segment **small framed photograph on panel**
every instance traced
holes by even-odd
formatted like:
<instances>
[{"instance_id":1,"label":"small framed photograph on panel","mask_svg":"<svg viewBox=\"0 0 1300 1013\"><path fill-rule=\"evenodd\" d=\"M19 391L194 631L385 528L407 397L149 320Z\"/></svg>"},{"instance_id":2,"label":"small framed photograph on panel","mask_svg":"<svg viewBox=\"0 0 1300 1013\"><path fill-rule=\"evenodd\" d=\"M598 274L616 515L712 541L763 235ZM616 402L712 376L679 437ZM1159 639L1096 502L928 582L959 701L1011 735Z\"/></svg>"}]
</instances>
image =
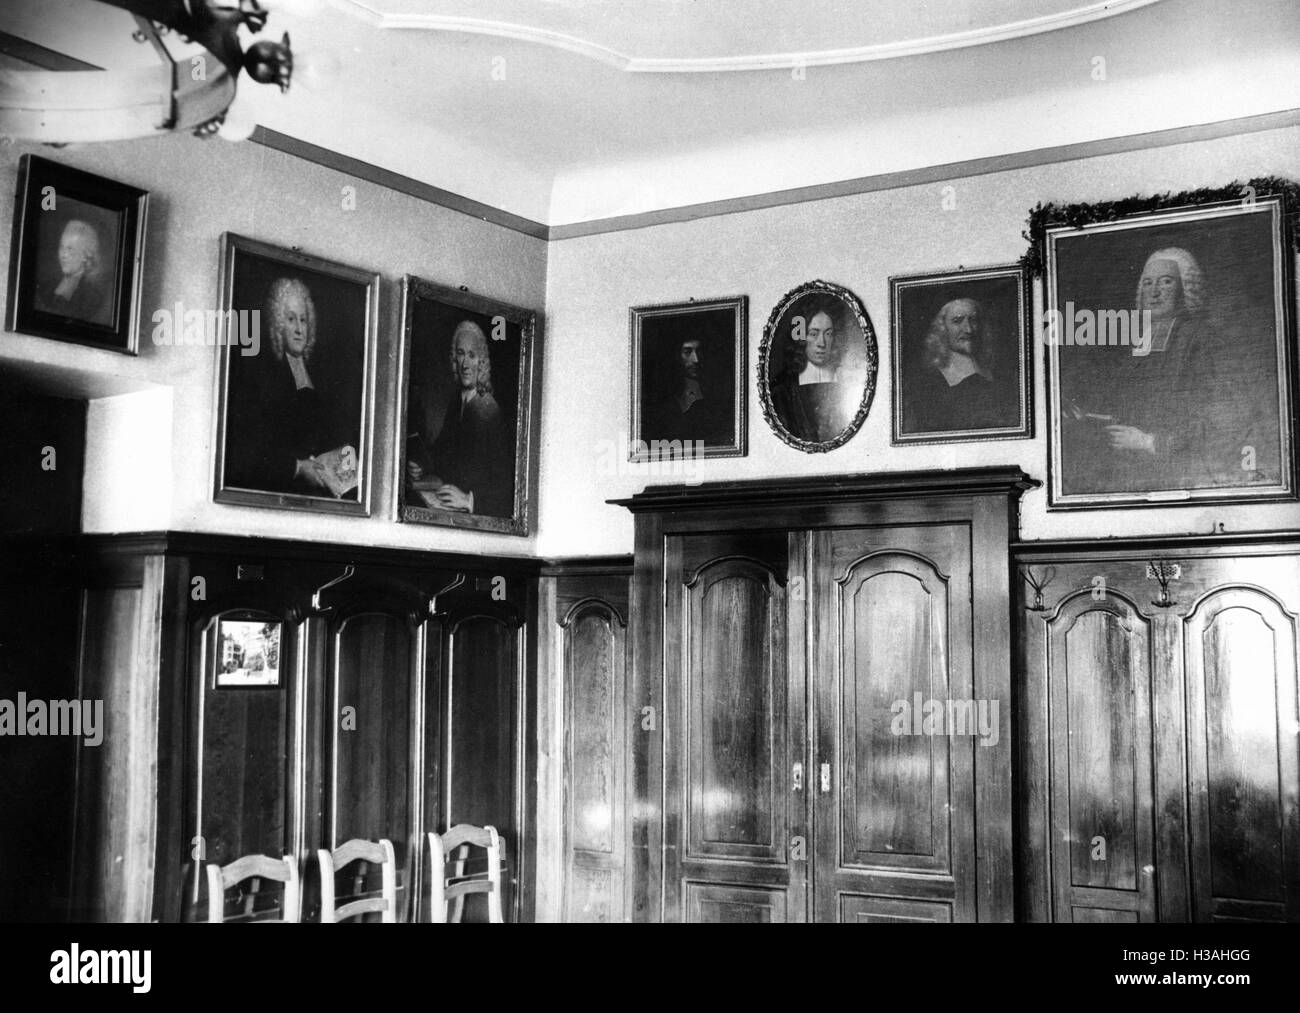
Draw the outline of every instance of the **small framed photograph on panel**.
<instances>
[{"instance_id":1,"label":"small framed photograph on panel","mask_svg":"<svg viewBox=\"0 0 1300 1013\"><path fill-rule=\"evenodd\" d=\"M218 621L215 651L215 687L220 688L255 688L276 687L280 685L280 668L282 623L276 620L257 618L223 618Z\"/></svg>"}]
</instances>

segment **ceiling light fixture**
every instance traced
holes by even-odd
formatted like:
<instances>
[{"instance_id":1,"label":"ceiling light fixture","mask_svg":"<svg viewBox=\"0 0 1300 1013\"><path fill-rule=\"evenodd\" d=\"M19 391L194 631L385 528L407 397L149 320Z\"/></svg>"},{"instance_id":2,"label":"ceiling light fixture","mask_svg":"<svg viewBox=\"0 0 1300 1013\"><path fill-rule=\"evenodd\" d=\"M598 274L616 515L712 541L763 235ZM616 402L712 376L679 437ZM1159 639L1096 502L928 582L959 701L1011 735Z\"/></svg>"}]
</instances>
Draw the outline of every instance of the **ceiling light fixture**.
<instances>
[{"instance_id":1,"label":"ceiling light fixture","mask_svg":"<svg viewBox=\"0 0 1300 1013\"><path fill-rule=\"evenodd\" d=\"M281 12L301 18L313 15L324 0L3 0L16 5L15 17L0 15L0 136L52 144L123 139L187 130L202 138L219 134L236 140L248 135L247 124L237 125L239 109L226 124L241 70L253 80L288 91L295 69L289 34L241 42L241 32L254 37L264 30L270 17Z\"/></svg>"}]
</instances>

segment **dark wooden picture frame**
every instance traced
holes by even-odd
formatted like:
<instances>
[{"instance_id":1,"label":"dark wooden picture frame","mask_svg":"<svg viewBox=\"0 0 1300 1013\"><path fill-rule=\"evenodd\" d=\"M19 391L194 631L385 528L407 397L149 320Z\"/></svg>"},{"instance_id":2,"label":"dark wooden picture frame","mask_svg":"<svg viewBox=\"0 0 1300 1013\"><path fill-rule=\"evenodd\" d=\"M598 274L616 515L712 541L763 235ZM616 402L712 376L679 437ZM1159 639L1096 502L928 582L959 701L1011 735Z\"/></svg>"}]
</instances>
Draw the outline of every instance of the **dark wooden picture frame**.
<instances>
[{"instance_id":1,"label":"dark wooden picture frame","mask_svg":"<svg viewBox=\"0 0 1300 1013\"><path fill-rule=\"evenodd\" d=\"M380 279L377 274L228 233L221 238L220 329L217 342L214 499L220 503L369 516L373 449L373 415ZM301 331L293 333L300 315Z\"/></svg>"},{"instance_id":2,"label":"dark wooden picture frame","mask_svg":"<svg viewBox=\"0 0 1300 1013\"><path fill-rule=\"evenodd\" d=\"M902 445L1030 438L1033 430L1032 377L1028 319L1030 302L1023 268L1016 265L890 277L892 371L892 445Z\"/></svg>"},{"instance_id":3,"label":"dark wooden picture frame","mask_svg":"<svg viewBox=\"0 0 1300 1013\"><path fill-rule=\"evenodd\" d=\"M30 335L86 345L132 355L138 354L140 302L149 192L28 154L19 162L9 274L7 330Z\"/></svg>"},{"instance_id":4,"label":"dark wooden picture frame","mask_svg":"<svg viewBox=\"0 0 1300 1013\"><path fill-rule=\"evenodd\" d=\"M810 453L827 452L842 446L858 432L868 415L877 386L878 354L876 335L862 302L846 287L816 279L790 290L774 307L765 326L759 353L758 384L764 417L775 434L789 446ZM822 362L811 361L805 349L815 339ZM829 326L829 336L818 323L817 318L824 315ZM827 379L813 382L806 377L810 370Z\"/></svg>"},{"instance_id":5,"label":"dark wooden picture frame","mask_svg":"<svg viewBox=\"0 0 1300 1013\"><path fill-rule=\"evenodd\" d=\"M1294 185L1256 179L1249 184L1109 206L1037 209L1029 232L1035 243L1026 259L1045 267L1043 339L1046 346L1049 442L1049 510L1295 499Z\"/></svg>"},{"instance_id":6,"label":"dark wooden picture frame","mask_svg":"<svg viewBox=\"0 0 1300 1013\"><path fill-rule=\"evenodd\" d=\"M532 430L537 313L520 307L409 276L403 282L403 332L398 379L398 446L394 454L398 520L523 536L529 534L533 469Z\"/></svg>"},{"instance_id":7,"label":"dark wooden picture frame","mask_svg":"<svg viewBox=\"0 0 1300 1013\"><path fill-rule=\"evenodd\" d=\"M629 317L631 351L630 460L634 462L745 456L747 452L748 300L744 295L630 308Z\"/></svg>"}]
</instances>

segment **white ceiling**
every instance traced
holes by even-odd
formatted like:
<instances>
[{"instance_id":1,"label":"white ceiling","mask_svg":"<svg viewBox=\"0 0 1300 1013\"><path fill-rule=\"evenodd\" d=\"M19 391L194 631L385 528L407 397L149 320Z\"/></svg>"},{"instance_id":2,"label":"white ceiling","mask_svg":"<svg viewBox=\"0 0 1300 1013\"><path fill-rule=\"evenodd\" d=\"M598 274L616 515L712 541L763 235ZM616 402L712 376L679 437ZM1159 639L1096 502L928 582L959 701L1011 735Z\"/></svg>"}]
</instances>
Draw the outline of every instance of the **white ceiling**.
<instances>
[{"instance_id":1,"label":"white ceiling","mask_svg":"<svg viewBox=\"0 0 1300 1013\"><path fill-rule=\"evenodd\" d=\"M638 0L629 3L606 0L339 0L336 5L384 28L467 32L528 40L577 52L626 70L657 72L755 69L801 62L811 65L889 58L990 42L1073 26L1158 2L1154 0L917 0L902 3L867 0Z\"/></svg>"},{"instance_id":2,"label":"white ceiling","mask_svg":"<svg viewBox=\"0 0 1300 1013\"><path fill-rule=\"evenodd\" d=\"M266 127L551 226L952 163L971 159L1300 108L1300 4L1293 0L771 0L330 0L310 19L274 12L266 34L290 31L299 64L325 53L339 69L313 89L302 65L289 95L243 80L238 103Z\"/></svg>"}]
</instances>

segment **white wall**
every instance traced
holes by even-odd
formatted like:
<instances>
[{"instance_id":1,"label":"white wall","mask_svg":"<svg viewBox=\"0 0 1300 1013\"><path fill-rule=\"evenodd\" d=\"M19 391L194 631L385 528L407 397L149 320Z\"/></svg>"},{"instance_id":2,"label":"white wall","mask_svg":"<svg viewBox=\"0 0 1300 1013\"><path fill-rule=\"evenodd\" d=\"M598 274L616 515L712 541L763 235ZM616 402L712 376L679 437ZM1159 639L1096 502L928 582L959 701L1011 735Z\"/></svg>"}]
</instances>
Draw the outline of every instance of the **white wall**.
<instances>
[{"instance_id":1,"label":"white wall","mask_svg":"<svg viewBox=\"0 0 1300 1013\"><path fill-rule=\"evenodd\" d=\"M430 549L527 554L533 540L395 522L392 484L396 366L401 328L400 282L405 273L541 310L545 293L546 243L252 143L234 144L179 136L56 150L0 145L0 221L11 221L18 157L26 151L151 191L139 357L16 334L0 334L0 367L48 373L66 387L70 376L84 376L86 390L140 390L92 404L88 419L83 524L86 531L109 532L173 529ZM358 518L223 505L212 502L215 348L157 347L151 341L153 311L159 307L216 308L219 282L219 238L225 230L381 273L372 517ZM356 186L356 211L343 211L342 187ZM0 244L0 276L8 270L8 243Z\"/></svg>"},{"instance_id":2,"label":"white wall","mask_svg":"<svg viewBox=\"0 0 1300 1013\"><path fill-rule=\"evenodd\" d=\"M627 438L629 422L629 306L746 293L750 300L749 357L749 455L743 458L701 462L700 477L707 481L1012 464L1045 481L1047 448L1041 346L1035 351L1035 439L898 448L890 446L889 276L1015 262L1026 249L1021 233L1029 210L1037 201L1096 201L1215 185L1266 174L1300 179L1300 128L1285 129L1001 172L981 176L552 242L547 293L546 401L542 441L543 492L539 552L553 556L632 552L632 515L603 501L655 484L681 482L681 477L651 475L647 465L611 467L607 444ZM756 383L757 355L765 319L784 292L815 277L845 285L862 298L876 330L880 353L880 379L870 417L849 444L828 454L804 454L781 443L762 418ZM1300 507L1294 504L1179 507L1047 513L1044 488L1024 496L1021 535L1029 539L1207 532L1220 521L1228 531L1300 526ZM956 187L956 209L942 211L943 186Z\"/></svg>"}]
</instances>

